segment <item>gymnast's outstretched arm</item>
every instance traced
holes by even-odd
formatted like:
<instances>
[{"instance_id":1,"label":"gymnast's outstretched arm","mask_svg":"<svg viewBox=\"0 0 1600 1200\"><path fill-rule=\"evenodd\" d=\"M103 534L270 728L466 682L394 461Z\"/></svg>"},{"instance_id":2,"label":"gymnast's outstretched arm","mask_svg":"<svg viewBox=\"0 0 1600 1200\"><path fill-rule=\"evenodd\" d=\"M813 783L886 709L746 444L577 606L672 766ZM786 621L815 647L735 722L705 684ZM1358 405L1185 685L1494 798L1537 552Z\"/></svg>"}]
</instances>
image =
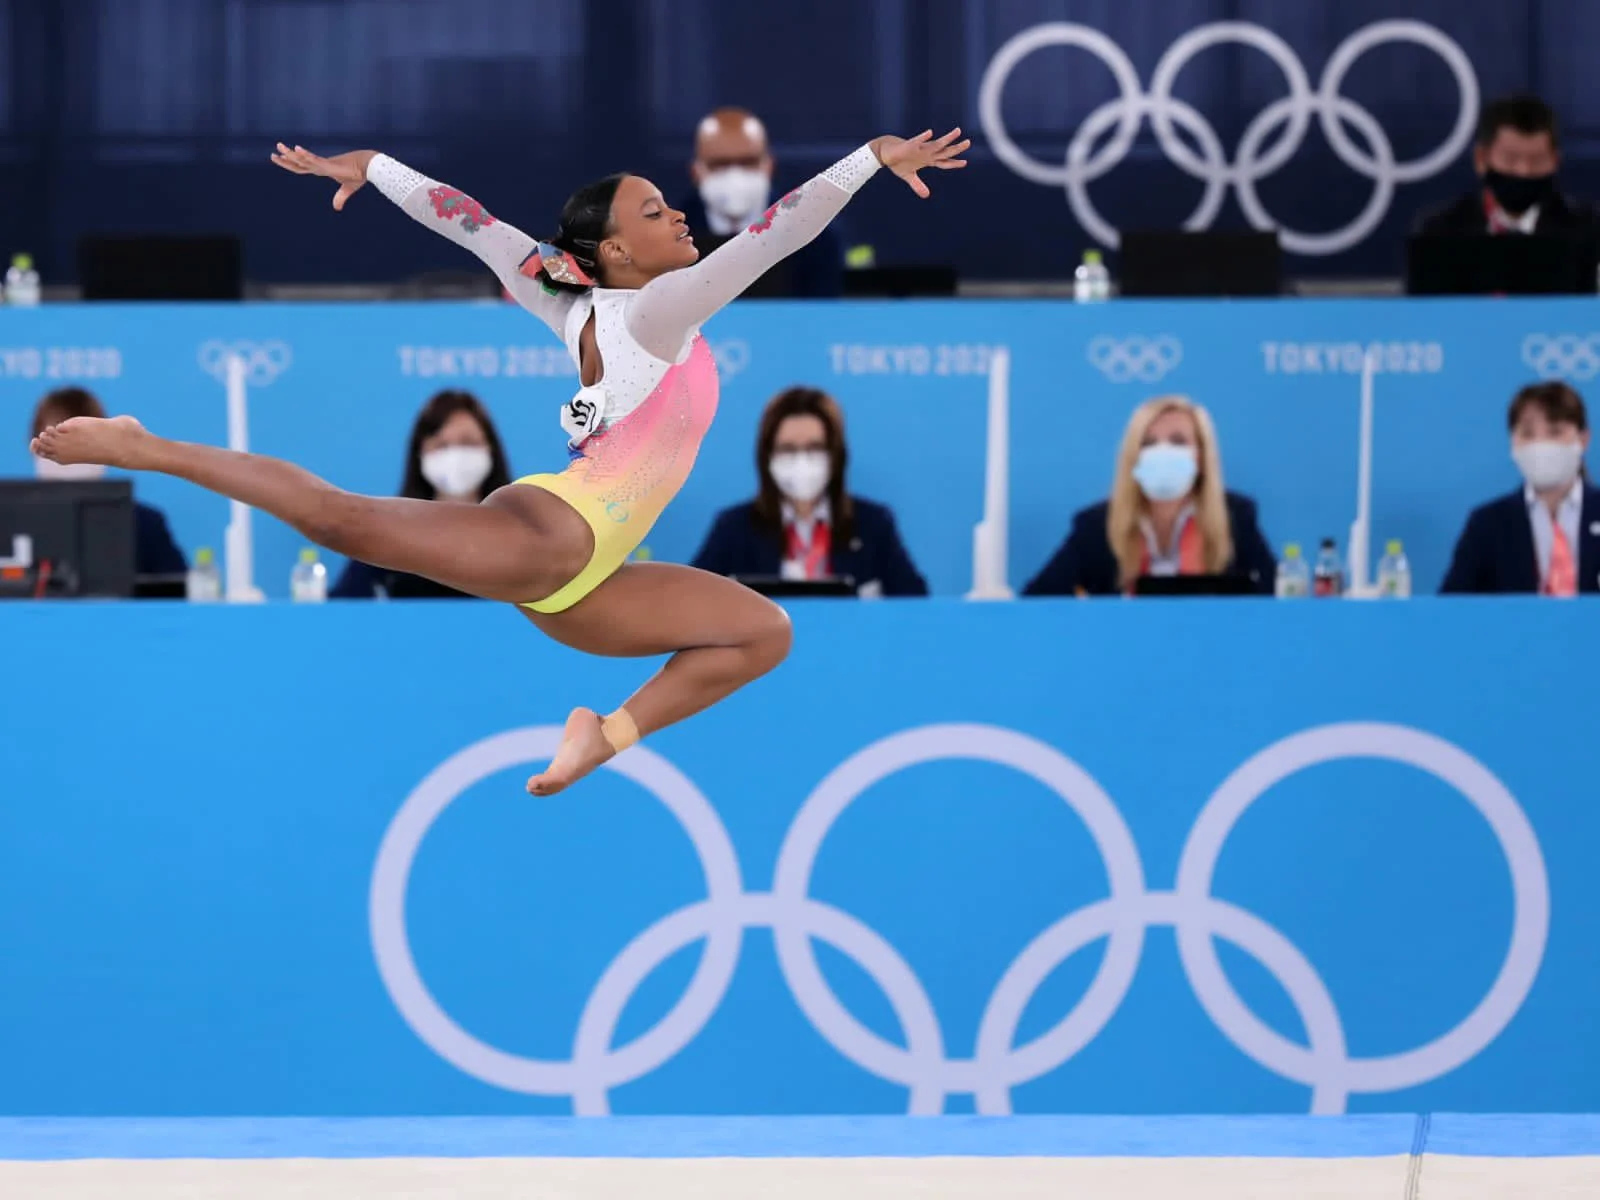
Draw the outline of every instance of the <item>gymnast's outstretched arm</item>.
<instances>
[{"instance_id":1,"label":"gymnast's outstretched arm","mask_svg":"<svg viewBox=\"0 0 1600 1200\"><path fill-rule=\"evenodd\" d=\"M575 294L547 288L520 269L538 247L534 238L490 215L481 204L457 189L436 181L384 154L372 151L355 151L325 159L310 155L298 146L292 150L280 143L272 161L296 173L318 173L337 180L341 186L333 201L336 210L366 182L371 182L383 195L417 221L472 252L489 267L518 303L536 316L564 340L566 316L577 298Z\"/></svg>"},{"instance_id":2,"label":"gymnast's outstretched arm","mask_svg":"<svg viewBox=\"0 0 1600 1200\"><path fill-rule=\"evenodd\" d=\"M669 361L676 359L689 332L742 293L776 263L807 245L833 220L855 194L882 167L888 167L924 198L929 192L915 172L926 167L946 169L965 165L959 156L970 143L958 141L959 129L933 141L930 131L913 139L879 138L863 146L784 197L745 230L694 265L676 270L650 281L628 305L627 329L646 350Z\"/></svg>"}]
</instances>

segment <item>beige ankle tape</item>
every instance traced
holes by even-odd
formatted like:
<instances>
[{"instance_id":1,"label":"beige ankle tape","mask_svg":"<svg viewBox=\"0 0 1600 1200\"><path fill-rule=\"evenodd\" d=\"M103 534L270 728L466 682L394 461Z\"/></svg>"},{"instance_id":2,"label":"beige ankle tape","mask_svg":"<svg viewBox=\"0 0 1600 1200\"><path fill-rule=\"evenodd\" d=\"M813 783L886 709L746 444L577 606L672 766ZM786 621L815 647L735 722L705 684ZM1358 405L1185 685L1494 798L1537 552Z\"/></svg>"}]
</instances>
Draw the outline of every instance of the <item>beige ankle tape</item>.
<instances>
[{"instance_id":1,"label":"beige ankle tape","mask_svg":"<svg viewBox=\"0 0 1600 1200\"><path fill-rule=\"evenodd\" d=\"M639 734L636 724L624 708L620 708L613 713L602 718L601 723L602 734L615 752L619 754L639 741Z\"/></svg>"}]
</instances>

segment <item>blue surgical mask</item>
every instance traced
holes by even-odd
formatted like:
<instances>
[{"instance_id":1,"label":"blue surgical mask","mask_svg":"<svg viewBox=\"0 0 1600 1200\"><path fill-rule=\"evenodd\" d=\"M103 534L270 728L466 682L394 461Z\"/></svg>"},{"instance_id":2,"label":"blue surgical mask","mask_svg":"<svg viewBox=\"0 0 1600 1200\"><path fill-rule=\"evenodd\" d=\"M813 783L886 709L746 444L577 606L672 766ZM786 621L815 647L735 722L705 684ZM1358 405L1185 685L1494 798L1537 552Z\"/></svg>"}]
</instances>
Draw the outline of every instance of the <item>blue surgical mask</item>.
<instances>
[{"instance_id":1,"label":"blue surgical mask","mask_svg":"<svg viewBox=\"0 0 1600 1200\"><path fill-rule=\"evenodd\" d=\"M1163 443L1142 447L1131 474L1147 498L1153 501L1171 501L1187 496L1194 484L1198 469L1195 451L1192 446Z\"/></svg>"}]
</instances>

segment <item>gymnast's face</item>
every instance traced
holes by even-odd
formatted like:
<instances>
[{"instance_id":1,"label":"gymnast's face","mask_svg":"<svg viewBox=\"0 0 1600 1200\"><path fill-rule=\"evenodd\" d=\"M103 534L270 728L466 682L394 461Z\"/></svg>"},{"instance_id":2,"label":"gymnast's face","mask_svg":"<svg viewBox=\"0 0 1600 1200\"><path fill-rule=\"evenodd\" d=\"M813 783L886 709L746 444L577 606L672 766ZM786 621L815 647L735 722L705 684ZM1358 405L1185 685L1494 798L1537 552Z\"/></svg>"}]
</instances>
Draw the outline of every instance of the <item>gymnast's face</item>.
<instances>
[{"instance_id":1,"label":"gymnast's face","mask_svg":"<svg viewBox=\"0 0 1600 1200\"><path fill-rule=\"evenodd\" d=\"M618 186L611 208L612 231L603 244L608 277L640 275L651 278L696 262L699 256L682 212L670 207L657 187L641 177L629 175Z\"/></svg>"}]
</instances>

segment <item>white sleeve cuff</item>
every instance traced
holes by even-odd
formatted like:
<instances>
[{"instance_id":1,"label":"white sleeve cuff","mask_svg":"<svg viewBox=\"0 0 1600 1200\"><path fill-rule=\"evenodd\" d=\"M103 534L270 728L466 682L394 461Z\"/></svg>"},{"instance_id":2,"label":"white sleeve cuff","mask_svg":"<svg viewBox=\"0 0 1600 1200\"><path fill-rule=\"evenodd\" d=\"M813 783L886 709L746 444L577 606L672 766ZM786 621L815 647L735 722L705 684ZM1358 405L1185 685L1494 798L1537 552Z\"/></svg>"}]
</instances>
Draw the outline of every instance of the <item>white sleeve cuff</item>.
<instances>
[{"instance_id":1,"label":"white sleeve cuff","mask_svg":"<svg viewBox=\"0 0 1600 1200\"><path fill-rule=\"evenodd\" d=\"M418 188L426 186L432 182L429 178L388 156L380 153L370 160L366 172L368 182L372 184L388 199L396 205L402 205L410 194Z\"/></svg>"},{"instance_id":2,"label":"white sleeve cuff","mask_svg":"<svg viewBox=\"0 0 1600 1200\"><path fill-rule=\"evenodd\" d=\"M869 143L861 147L823 172L823 178L850 194L854 194L881 168L881 164Z\"/></svg>"}]
</instances>

